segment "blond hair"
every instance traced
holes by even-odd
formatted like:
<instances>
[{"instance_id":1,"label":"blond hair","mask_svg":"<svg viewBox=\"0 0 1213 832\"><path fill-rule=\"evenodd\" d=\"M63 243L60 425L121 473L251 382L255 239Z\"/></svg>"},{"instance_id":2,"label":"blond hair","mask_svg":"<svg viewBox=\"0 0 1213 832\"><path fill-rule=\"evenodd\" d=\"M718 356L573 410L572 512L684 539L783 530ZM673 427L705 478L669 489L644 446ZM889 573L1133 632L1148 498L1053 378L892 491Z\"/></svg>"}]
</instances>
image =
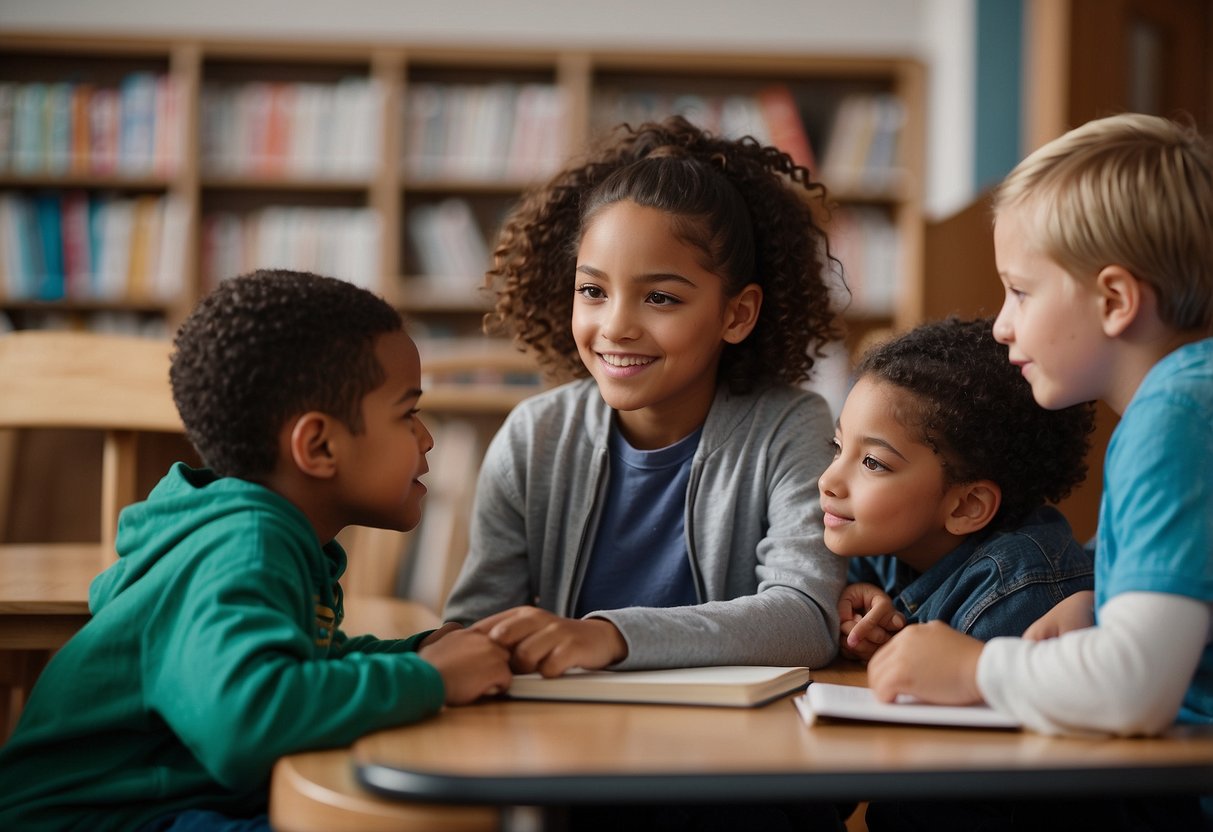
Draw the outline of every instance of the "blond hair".
<instances>
[{"instance_id":1,"label":"blond hair","mask_svg":"<svg viewBox=\"0 0 1213 832\"><path fill-rule=\"evenodd\" d=\"M1009 174L994 195L995 215L1010 207L1027 207L1040 250L1075 277L1094 276L1107 265L1120 265L1157 291L1161 321L1180 331L1213 332L1213 146L1193 128L1160 117L1138 114L1123 114L1091 121L1038 148Z\"/></svg>"}]
</instances>

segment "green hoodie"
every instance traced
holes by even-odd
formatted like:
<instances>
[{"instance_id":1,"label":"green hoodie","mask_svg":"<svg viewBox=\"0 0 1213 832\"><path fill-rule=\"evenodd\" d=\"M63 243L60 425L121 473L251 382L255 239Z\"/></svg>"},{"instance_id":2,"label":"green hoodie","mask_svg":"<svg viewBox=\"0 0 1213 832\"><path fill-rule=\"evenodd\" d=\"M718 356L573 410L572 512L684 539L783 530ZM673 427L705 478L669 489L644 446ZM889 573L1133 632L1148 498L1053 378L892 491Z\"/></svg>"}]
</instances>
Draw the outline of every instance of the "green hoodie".
<instances>
[{"instance_id":1,"label":"green hoodie","mask_svg":"<svg viewBox=\"0 0 1213 832\"><path fill-rule=\"evenodd\" d=\"M134 829L162 814L197 807L241 815L265 810L270 769L278 756L306 749L342 746L371 731L420 719L441 709L445 690L437 670L414 653L421 634L399 641L347 637L339 630L343 606L337 580L345 569L345 553L335 541L320 547L306 517L285 499L260 485L176 464L145 501L122 512L117 543L119 561L95 579L90 589L91 621L57 653L41 675L13 735L0 754L0 829Z\"/></svg>"}]
</instances>

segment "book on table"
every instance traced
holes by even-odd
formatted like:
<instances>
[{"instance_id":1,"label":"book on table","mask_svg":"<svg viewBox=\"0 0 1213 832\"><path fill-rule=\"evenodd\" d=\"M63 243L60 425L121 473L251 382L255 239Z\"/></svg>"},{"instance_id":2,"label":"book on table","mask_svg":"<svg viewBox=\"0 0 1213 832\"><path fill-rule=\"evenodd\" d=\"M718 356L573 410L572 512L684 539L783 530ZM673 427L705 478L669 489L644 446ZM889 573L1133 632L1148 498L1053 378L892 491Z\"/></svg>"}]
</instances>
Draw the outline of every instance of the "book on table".
<instances>
[{"instance_id":1,"label":"book on table","mask_svg":"<svg viewBox=\"0 0 1213 832\"><path fill-rule=\"evenodd\" d=\"M545 678L536 673L516 675L507 693L510 698L529 699L753 707L803 687L809 682L810 670L805 667L745 666L710 666L706 667L630 671L590 671L574 669L559 677Z\"/></svg>"},{"instance_id":2,"label":"book on table","mask_svg":"<svg viewBox=\"0 0 1213 832\"><path fill-rule=\"evenodd\" d=\"M804 693L793 700L804 721L811 726L819 717L876 722L962 727L1013 729L1021 727L1017 721L985 705L951 706L928 704L903 695L892 703L880 702L869 688L818 682L812 682Z\"/></svg>"}]
</instances>

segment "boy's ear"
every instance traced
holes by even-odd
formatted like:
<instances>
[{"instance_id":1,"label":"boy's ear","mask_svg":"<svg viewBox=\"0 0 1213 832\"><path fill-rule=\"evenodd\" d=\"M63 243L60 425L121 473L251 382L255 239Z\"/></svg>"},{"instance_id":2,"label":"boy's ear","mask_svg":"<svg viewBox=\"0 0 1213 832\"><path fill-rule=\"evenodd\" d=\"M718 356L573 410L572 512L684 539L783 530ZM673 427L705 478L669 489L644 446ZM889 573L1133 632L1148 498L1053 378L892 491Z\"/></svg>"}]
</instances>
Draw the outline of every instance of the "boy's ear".
<instances>
[{"instance_id":1,"label":"boy's ear","mask_svg":"<svg viewBox=\"0 0 1213 832\"><path fill-rule=\"evenodd\" d=\"M727 301L725 328L722 338L728 343L737 344L745 340L756 325L763 298L762 288L756 282L745 285L739 294Z\"/></svg>"},{"instance_id":2,"label":"boy's ear","mask_svg":"<svg viewBox=\"0 0 1213 832\"><path fill-rule=\"evenodd\" d=\"M1110 337L1118 337L1123 334L1142 312L1143 305L1148 299L1145 294L1149 287L1122 266L1110 265L1103 268L1096 277L1096 288L1100 295L1104 333Z\"/></svg>"},{"instance_id":3,"label":"boy's ear","mask_svg":"<svg viewBox=\"0 0 1213 832\"><path fill-rule=\"evenodd\" d=\"M333 442L333 433L334 425L331 417L321 412L311 411L298 416L290 427L289 440L289 451L294 465L303 473L309 476L326 479L335 475L337 468Z\"/></svg>"},{"instance_id":4,"label":"boy's ear","mask_svg":"<svg viewBox=\"0 0 1213 832\"><path fill-rule=\"evenodd\" d=\"M990 480L980 480L953 486L952 505L951 511L944 521L948 533L959 536L967 535L979 531L989 524L996 514L1001 504L1001 490L997 483Z\"/></svg>"}]
</instances>

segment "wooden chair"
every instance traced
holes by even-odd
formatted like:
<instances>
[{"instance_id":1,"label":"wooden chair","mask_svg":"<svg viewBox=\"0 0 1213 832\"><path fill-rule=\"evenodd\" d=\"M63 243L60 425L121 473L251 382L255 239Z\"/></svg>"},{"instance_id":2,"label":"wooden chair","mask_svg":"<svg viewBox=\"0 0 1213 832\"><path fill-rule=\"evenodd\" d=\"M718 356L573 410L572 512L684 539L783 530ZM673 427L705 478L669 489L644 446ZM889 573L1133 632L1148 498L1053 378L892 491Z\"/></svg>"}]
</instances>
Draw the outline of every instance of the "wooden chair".
<instances>
[{"instance_id":1,"label":"wooden chair","mask_svg":"<svg viewBox=\"0 0 1213 832\"><path fill-rule=\"evenodd\" d=\"M8 437L0 448L9 458L0 458L0 493L16 493L23 485L11 481L16 447L13 431L24 428L68 428L100 430L104 434L101 469L99 541L87 543L26 543L0 545L0 686L0 716L0 731L6 736L45 660L88 620L88 587L94 576L117 559L114 544L119 510L136 499L137 433L143 432L183 433L183 428L171 398L168 380L170 344L162 340L78 332L22 331L0 337L0 431Z\"/></svg>"},{"instance_id":2,"label":"wooden chair","mask_svg":"<svg viewBox=\"0 0 1213 832\"><path fill-rule=\"evenodd\" d=\"M103 431L99 541L86 543L28 543L0 545L0 741L7 737L35 680L53 651L62 646L89 618L88 589L93 577L116 560L115 541L119 510L145 495L137 493L137 435L143 431L183 435L184 429L172 400L168 374L171 345L165 340L75 332L22 331L0 337L0 496L16 493L23 485L12 478L16 428L73 428ZM390 588L378 593L362 585L344 628L352 634L372 632L383 637L400 637L437 624L436 615L427 608L391 596ZM350 561L359 563L361 552L353 552Z\"/></svg>"}]
</instances>

